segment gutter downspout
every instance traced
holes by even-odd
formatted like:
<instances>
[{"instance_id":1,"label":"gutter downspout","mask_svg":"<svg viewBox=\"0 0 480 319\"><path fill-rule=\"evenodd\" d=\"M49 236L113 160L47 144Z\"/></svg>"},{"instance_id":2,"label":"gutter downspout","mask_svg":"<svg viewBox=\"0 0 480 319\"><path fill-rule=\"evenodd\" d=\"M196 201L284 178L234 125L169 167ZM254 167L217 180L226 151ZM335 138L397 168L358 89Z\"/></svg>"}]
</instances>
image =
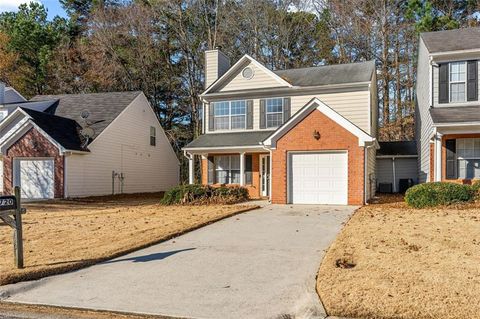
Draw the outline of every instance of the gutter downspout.
<instances>
[{"instance_id":1,"label":"gutter downspout","mask_svg":"<svg viewBox=\"0 0 480 319\"><path fill-rule=\"evenodd\" d=\"M269 201L271 204L272 200L272 150L263 144L263 142L259 143L261 144L263 149L269 152L269 156L270 160L269 161L269 190L268 192L269 196ZM288 190L287 192L287 201L288 199ZM262 178L260 175L260 179ZM261 165L261 163L258 164ZM288 185L288 180L287 183ZM288 174L287 175L288 177Z\"/></svg>"},{"instance_id":2,"label":"gutter downspout","mask_svg":"<svg viewBox=\"0 0 480 319\"><path fill-rule=\"evenodd\" d=\"M393 178L393 193L396 193L396 174L395 159L397 158L393 157L392 158L392 162Z\"/></svg>"},{"instance_id":3,"label":"gutter downspout","mask_svg":"<svg viewBox=\"0 0 480 319\"><path fill-rule=\"evenodd\" d=\"M375 147L375 143L372 144L367 146L365 146L364 151L364 204L367 205L368 205L367 191L367 187L368 169L368 149L372 147ZM370 192L371 190L371 184L370 186Z\"/></svg>"}]
</instances>

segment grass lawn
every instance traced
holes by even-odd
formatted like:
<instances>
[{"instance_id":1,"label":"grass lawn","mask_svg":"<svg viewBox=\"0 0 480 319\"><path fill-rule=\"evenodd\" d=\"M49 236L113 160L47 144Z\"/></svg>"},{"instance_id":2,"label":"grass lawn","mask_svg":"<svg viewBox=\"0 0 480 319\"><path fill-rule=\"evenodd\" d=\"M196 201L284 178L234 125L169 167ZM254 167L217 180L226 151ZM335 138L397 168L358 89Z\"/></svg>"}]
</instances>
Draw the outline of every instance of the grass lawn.
<instances>
[{"instance_id":1,"label":"grass lawn","mask_svg":"<svg viewBox=\"0 0 480 319\"><path fill-rule=\"evenodd\" d=\"M162 206L158 204L162 194L148 194L90 198L78 200L66 200L50 201L26 204L27 212L23 217L24 227L24 238L25 268L20 270L14 267L13 256L12 229L0 222L0 285L38 278L83 267L133 251L161 241L195 228L253 207L245 205L173 206Z\"/></svg>"},{"instance_id":2,"label":"grass lawn","mask_svg":"<svg viewBox=\"0 0 480 319\"><path fill-rule=\"evenodd\" d=\"M317 290L329 315L364 318L463 318L480 318L480 205L476 204L454 207L415 210L407 207L402 201L402 197L385 197L379 203L363 207L356 212L329 249L321 265L317 281Z\"/></svg>"}]
</instances>

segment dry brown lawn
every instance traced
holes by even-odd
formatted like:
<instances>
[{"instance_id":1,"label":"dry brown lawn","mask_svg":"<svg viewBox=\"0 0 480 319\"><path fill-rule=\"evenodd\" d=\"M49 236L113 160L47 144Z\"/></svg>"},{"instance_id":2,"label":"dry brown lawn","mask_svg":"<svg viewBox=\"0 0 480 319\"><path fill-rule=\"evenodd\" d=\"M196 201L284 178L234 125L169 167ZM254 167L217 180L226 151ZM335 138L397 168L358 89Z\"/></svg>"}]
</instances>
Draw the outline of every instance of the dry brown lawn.
<instances>
[{"instance_id":1,"label":"dry brown lawn","mask_svg":"<svg viewBox=\"0 0 480 319\"><path fill-rule=\"evenodd\" d=\"M379 203L363 207L356 212L332 245L321 265L317 282L317 289L321 299L329 315L364 318L431 318L454 319L480 318L480 204L472 204L464 206L416 210L408 208L402 201L401 197L388 197Z\"/></svg>"},{"instance_id":2,"label":"dry brown lawn","mask_svg":"<svg viewBox=\"0 0 480 319\"><path fill-rule=\"evenodd\" d=\"M17 270L13 264L12 229L0 222L0 285L38 278L83 267L145 247L242 211L252 209L252 205L165 206L159 205L161 194L139 195L90 198L78 200L60 200L26 204L27 212L23 217L24 233L25 269Z\"/></svg>"}]
</instances>

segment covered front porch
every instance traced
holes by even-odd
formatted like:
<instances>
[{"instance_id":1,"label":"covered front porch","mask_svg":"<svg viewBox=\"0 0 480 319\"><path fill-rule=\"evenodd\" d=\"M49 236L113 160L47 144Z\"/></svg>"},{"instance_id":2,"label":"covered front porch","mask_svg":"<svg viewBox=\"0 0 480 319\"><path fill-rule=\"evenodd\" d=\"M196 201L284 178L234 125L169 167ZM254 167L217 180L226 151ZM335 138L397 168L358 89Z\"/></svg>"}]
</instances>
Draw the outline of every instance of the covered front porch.
<instances>
[{"instance_id":1,"label":"covered front porch","mask_svg":"<svg viewBox=\"0 0 480 319\"><path fill-rule=\"evenodd\" d=\"M465 184L471 184L473 180L480 179L480 125L470 126L441 126L435 127L435 131L430 146L430 181L440 182L439 181L453 182Z\"/></svg>"},{"instance_id":2,"label":"covered front porch","mask_svg":"<svg viewBox=\"0 0 480 319\"><path fill-rule=\"evenodd\" d=\"M189 184L200 183L206 185L219 186L223 185L230 186L242 186L248 189L250 198L255 199L264 199L270 197L270 192L271 160L270 153L263 150L242 149L238 151L228 150L211 150L208 152L194 153L196 152L186 152L189 164ZM195 175L196 168L194 156L200 156L200 178L196 180Z\"/></svg>"}]
</instances>

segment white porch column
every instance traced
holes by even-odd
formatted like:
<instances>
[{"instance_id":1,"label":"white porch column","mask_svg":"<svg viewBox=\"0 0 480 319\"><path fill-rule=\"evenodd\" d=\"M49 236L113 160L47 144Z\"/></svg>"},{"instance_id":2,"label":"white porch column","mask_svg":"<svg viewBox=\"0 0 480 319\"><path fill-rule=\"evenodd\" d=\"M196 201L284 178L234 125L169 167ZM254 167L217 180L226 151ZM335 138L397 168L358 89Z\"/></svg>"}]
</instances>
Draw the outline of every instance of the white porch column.
<instances>
[{"instance_id":1,"label":"white porch column","mask_svg":"<svg viewBox=\"0 0 480 319\"><path fill-rule=\"evenodd\" d=\"M241 152L243 153L240 153L240 186L244 186L245 184L245 153Z\"/></svg>"},{"instance_id":2,"label":"white porch column","mask_svg":"<svg viewBox=\"0 0 480 319\"><path fill-rule=\"evenodd\" d=\"M437 132L435 136L434 159L434 181L439 183L442 179L442 134L438 133Z\"/></svg>"},{"instance_id":3,"label":"white porch column","mask_svg":"<svg viewBox=\"0 0 480 319\"><path fill-rule=\"evenodd\" d=\"M194 184L194 155L192 154L188 154L189 172L189 184Z\"/></svg>"}]
</instances>

